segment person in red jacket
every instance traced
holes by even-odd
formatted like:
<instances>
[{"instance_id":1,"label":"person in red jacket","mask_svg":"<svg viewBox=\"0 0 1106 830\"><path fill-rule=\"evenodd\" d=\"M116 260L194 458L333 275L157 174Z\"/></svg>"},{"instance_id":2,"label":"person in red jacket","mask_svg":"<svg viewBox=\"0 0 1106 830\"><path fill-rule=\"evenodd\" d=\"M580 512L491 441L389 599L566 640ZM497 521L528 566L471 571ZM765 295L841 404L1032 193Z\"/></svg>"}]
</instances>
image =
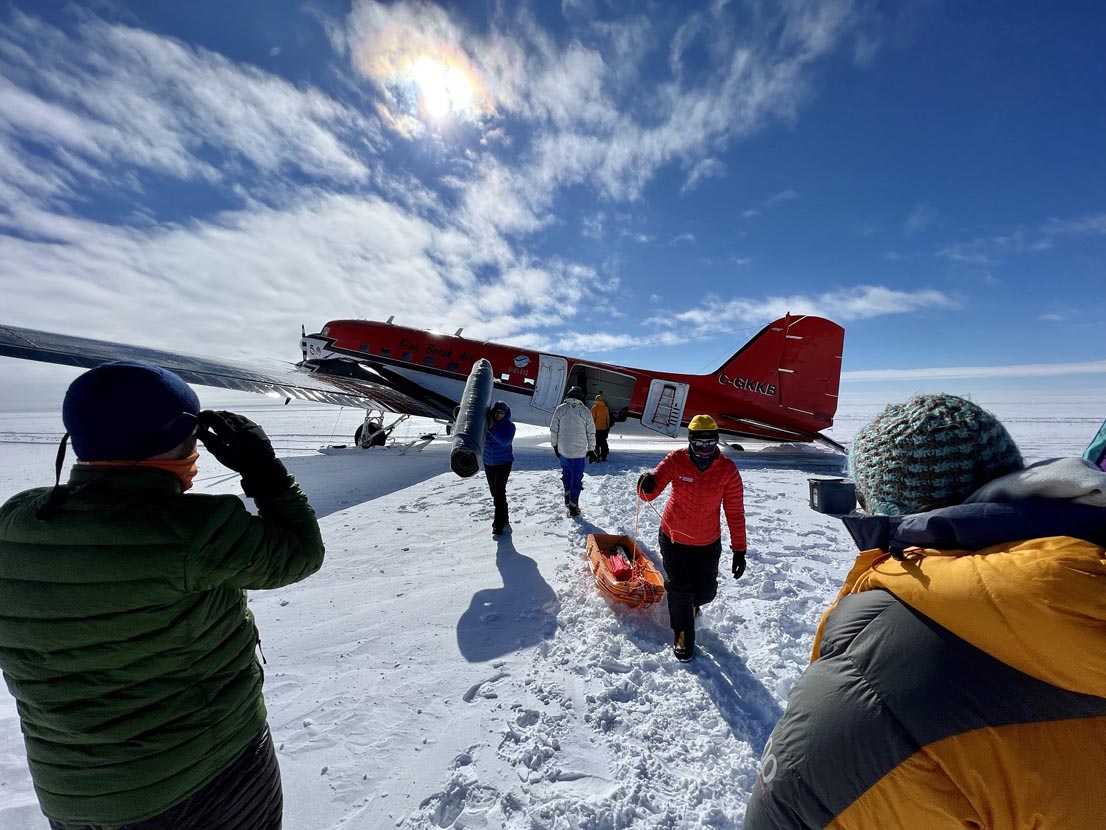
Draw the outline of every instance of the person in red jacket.
<instances>
[{"instance_id":1,"label":"person in red jacket","mask_svg":"<svg viewBox=\"0 0 1106 830\"><path fill-rule=\"evenodd\" d=\"M725 510L732 554L731 573L738 580L746 568L746 536L742 480L735 463L720 454L718 426L709 415L696 415L688 425L689 445L686 450L674 450L665 457L653 472L642 473L638 482L638 493L644 501L653 501L670 483L673 490L661 517L659 545L666 577L665 586L674 638L673 652L678 660L686 662L694 656L695 620L700 608L716 597L719 562L722 548L719 508Z\"/></svg>"}]
</instances>

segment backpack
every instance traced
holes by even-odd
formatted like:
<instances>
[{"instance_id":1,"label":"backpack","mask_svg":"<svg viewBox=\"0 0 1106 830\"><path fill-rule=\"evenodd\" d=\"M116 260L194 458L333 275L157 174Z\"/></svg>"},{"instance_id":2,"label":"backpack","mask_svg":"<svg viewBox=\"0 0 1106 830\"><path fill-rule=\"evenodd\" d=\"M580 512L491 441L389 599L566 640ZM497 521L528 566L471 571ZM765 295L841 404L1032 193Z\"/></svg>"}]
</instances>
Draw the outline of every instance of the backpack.
<instances>
[{"instance_id":1,"label":"backpack","mask_svg":"<svg viewBox=\"0 0 1106 830\"><path fill-rule=\"evenodd\" d=\"M1106 471L1106 422L1105 420L1094 438L1084 453L1083 458L1095 464L1104 471Z\"/></svg>"}]
</instances>

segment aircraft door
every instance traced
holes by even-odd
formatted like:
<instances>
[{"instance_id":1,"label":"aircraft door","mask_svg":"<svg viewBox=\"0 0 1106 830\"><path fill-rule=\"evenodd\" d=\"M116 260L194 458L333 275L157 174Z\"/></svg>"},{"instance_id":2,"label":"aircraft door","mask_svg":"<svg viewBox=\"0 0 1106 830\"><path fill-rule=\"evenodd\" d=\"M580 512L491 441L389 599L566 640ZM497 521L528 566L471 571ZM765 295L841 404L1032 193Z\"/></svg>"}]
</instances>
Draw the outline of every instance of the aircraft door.
<instances>
[{"instance_id":1,"label":"aircraft door","mask_svg":"<svg viewBox=\"0 0 1106 830\"><path fill-rule=\"evenodd\" d=\"M563 399L567 374L567 360L563 358L544 354L539 356L539 367L538 374L530 404L534 408L548 412L552 412Z\"/></svg>"},{"instance_id":2,"label":"aircraft door","mask_svg":"<svg viewBox=\"0 0 1106 830\"><path fill-rule=\"evenodd\" d=\"M679 430L689 388L688 384L662 379L652 379L641 420L643 426L674 438Z\"/></svg>"}]
</instances>

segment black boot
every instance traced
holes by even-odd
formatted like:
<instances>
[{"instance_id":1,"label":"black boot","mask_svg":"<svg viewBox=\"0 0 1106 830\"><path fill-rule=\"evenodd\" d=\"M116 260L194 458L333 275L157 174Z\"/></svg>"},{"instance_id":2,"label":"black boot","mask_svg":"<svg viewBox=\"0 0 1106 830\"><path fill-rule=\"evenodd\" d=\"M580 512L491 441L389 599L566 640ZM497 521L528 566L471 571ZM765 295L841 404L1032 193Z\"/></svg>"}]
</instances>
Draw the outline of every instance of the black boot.
<instances>
[{"instance_id":1,"label":"black boot","mask_svg":"<svg viewBox=\"0 0 1106 830\"><path fill-rule=\"evenodd\" d=\"M675 658L681 662L688 662L694 657L695 641L695 634L694 629L675 632L673 651Z\"/></svg>"},{"instance_id":2,"label":"black boot","mask_svg":"<svg viewBox=\"0 0 1106 830\"><path fill-rule=\"evenodd\" d=\"M570 516L575 517L580 515L580 510L577 502L572 501L568 501L567 504L568 512Z\"/></svg>"}]
</instances>

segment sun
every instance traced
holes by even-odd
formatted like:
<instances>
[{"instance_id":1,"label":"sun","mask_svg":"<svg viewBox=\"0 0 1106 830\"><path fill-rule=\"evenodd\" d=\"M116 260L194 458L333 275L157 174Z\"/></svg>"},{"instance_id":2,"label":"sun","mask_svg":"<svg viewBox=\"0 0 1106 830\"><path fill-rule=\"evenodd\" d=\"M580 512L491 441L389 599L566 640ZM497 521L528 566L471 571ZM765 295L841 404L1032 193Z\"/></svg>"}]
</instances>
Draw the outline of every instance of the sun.
<instances>
[{"instance_id":1,"label":"sun","mask_svg":"<svg viewBox=\"0 0 1106 830\"><path fill-rule=\"evenodd\" d=\"M441 119L451 115L462 115L468 113L473 105L475 94L474 87L464 70L428 57L422 57L411 67L411 77L418 89L421 106L429 116L435 119Z\"/></svg>"}]
</instances>

